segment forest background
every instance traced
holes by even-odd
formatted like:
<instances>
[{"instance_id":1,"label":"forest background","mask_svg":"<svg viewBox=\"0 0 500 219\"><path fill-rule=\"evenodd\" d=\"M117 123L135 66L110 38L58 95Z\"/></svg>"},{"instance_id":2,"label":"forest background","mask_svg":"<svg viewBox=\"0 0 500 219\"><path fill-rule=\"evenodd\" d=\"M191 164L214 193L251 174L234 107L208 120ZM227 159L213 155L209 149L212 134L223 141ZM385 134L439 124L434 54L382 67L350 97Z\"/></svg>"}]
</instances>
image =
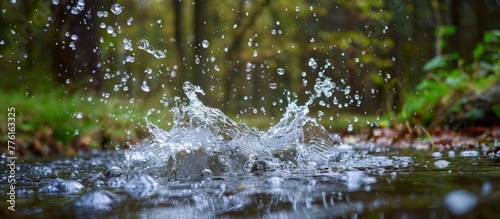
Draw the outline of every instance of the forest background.
<instances>
[{"instance_id":1,"label":"forest background","mask_svg":"<svg viewBox=\"0 0 500 219\"><path fill-rule=\"evenodd\" d=\"M219 109L237 121L242 120L251 126L265 128L277 123L284 112L289 97L302 105L323 86L333 87L332 95L318 96L310 106L311 116L316 117L330 131L345 129L354 132L364 126L377 126L408 122L426 127L447 124L451 115L461 118L458 126L463 126L466 119L499 117L500 105L494 104L482 111L470 110L460 115L467 98L498 90L499 76L500 8L496 0L467 1L461 0L400 1L396 0L367 1L323 0L154 0L132 1L62 0L42 1L12 0L0 2L0 98L5 107L16 107L18 142L26 154L43 155L73 152L93 148L119 148L148 136L144 118L149 110L156 109L149 119L164 128L171 127L172 114L168 109L179 104L185 98L181 87L186 80L198 85L206 94L199 96L205 105ZM7 141L7 127L1 127L2 142ZM6 125L6 113L2 113L1 122Z\"/></svg>"}]
</instances>

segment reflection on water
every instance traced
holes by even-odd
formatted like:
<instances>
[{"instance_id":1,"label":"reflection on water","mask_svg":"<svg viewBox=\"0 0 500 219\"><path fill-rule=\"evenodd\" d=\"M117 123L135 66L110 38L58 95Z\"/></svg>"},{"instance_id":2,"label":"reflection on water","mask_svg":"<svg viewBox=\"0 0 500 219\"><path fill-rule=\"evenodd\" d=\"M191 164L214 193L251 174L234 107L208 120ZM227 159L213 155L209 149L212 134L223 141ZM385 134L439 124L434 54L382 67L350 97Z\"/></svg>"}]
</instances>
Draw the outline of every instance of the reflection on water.
<instances>
[{"instance_id":1,"label":"reflection on water","mask_svg":"<svg viewBox=\"0 0 500 219\"><path fill-rule=\"evenodd\" d=\"M177 181L159 177L153 177L147 173L135 175L130 172L115 172L125 159L125 152L112 152L91 154L77 157L63 158L45 161L26 161L18 166L21 174L16 188L16 215L21 216L34 215L41 218L50 218L63 216L72 217L108 217L115 216L135 218L202 218L227 217L312 218L366 216L381 218L443 218L456 216L473 218L484 217L493 217L498 211L497 207L500 202L500 179L499 158L494 156L456 157L432 157L431 152L410 150L402 151L387 149L382 152L367 148L347 151L344 159L358 160L367 166L359 165L341 169L337 167L324 167L313 169L281 169L260 173L240 172L216 176L208 173L197 178ZM381 158L389 159L396 156L401 157L411 157L413 162L404 166L391 165ZM450 163L445 167L437 167L433 164L439 160L445 160ZM7 205L3 202L1 213L6 214ZM8 189L4 183L1 188L3 194L7 193ZM35 171L24 171L36 167L40 167ZM5 165L2 165L2 172L6 172ZM387 165L371 165L380 162ZM392 159L393 163L403 160ZM373 163L367 162L373 158ZM48 169L52 174L46 174Z\"/></svg>"}]
</instances>

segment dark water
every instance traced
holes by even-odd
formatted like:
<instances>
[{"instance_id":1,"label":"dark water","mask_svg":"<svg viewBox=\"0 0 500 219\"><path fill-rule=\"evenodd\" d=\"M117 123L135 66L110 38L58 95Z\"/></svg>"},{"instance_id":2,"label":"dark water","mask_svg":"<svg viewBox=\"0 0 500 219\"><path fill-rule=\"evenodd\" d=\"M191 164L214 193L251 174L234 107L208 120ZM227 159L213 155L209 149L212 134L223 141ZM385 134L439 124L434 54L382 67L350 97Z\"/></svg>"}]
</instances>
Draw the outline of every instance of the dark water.
<instances>
[{"instance_id":1,"label":"dark water","mask_svg":"<svg viewBox=\"0 0 500 219\"><path fill-rule=\"evenodd\" d=\"M1 207L2 218L155 218L443 218L496 218L500 212L500 156L487 155L482 151L459 151L432 153L428 151L398 150L371 146L363 149L348 149L344 154L346 163L357 164L346 167L332 165L308 169L298 168L278 168L265 172L224 173L219 176L202 175L184 180L175 180L153 176L149 172L131 174L121 167L126 159L124 151L95 153L71 157L54 158L45 160L21 160L17 167L16 201L15 214L6 209L10 205L3 200ZM6 159L2 159L1 171L2 175L1 194L8 193ZM389 165L372 165L376 162Z\"/></svg>"}]
</instances>

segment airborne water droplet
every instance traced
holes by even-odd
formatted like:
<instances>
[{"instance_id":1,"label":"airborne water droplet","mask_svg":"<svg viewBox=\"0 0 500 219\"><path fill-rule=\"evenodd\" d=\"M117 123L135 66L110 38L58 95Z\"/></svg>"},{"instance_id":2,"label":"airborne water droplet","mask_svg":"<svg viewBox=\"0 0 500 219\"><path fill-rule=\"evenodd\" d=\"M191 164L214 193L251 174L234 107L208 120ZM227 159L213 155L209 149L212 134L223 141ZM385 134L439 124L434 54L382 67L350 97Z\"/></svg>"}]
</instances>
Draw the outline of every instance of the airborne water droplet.
<instances>
[{"instance_id":1,"label":"airborne water droplet","mask_svg":"<svg viewBox=\"0 0 500 219\"><path fill-rule=\"evenodd\" d=\"M155 50L153 53L154 56L158 59L164 58L166 57L165 53L159 50Z\"/></svg>"},{"instance_id":2,"label":"airborne water droplet","mask_svg":"<svg viewBox=\"0 0 500 219\"><path fill-rule=\"evenodd\" d=\"M108 34L112 34L114 31L113 27L111 26L107 26L107 32Z\"/></svg>"},{"instance_id":3,"label":"airborne water droplet","mask_svg":"<svg viewBox=\"0 0 500 219\"><path fill-rule=\"evenodd\" d=\"M116 3L117 4L114 4L111 6L111 10L115 15L119 15L122 11L122 6L120 4Z\"/></svg>"},{"instance_id":4,"label":"airborne water droplet","mask_svg":"<svg viewBox=\"0 0 500 219\"><path fill-rule=\"evenodd\" d=\"M270 82L269 87L274 90L275 89L277 89L277 83L271 83Z\"/></svg>"},{"instance_id":5,"label":"airborne water droplet","mask_svg":"<svg viewBox=\"0 0 500 219\"><path fill-rule=\"evenodd\" d=\"M209 44L209 41L205 39L205 40L202 41L202 47L204 48L208 48Z\"/></svg>"},{"instance_id":6,"label":"airborne water droplet","mask_svg":"<svg viewBox=\"0 0 500 219\"><path fill-rule=\"evenodd\" d=\"M150 45L148 41L144 39L143 39L139 41L138 44L137 43L139 49L144 49L148 47L150 46L148 45Z\"/></svg>"},{"instance_id":7,"label":"airborne water droplet","mask_svg":"<svg viewBox=\"0 0 500 219\"><path fill-rule=\"evenodd\" d=\"M314 69L316 69L318 65L316 61L315 62L314 58L310 58L308 62L308 65Z\"/></svg>"},{"instance_id":8,"label":"airborne water droplet","mask_svg":"<svg viewBox=\"0 0 500 219\"><path fill-rule=\"evenodd\" d=\"M344 94L346 94L346 95L350 93L351 89L351 87L350 86L346 86L346 88L344 90Z\"/></svg>"},{"instance_id":9,"label":"airborne water droplet","mask_svg":"<svg viewBox=\"0 0 500 219\"><path fill-rule=\"evenodd\" d=\"M150 90L149 86L144 82L141 87L142 90L146 92L149 92Z\"/></svg>"},{"instance_id":10,"label":"airborne water droplet","mask_svg":"<svg viewBox=\"0 0 500 219\"><path fill-rule=\"evenodd\" d=\"M278 67L277 72L279 75L283 75L285 72L283 68L279 68Z\"/></svg>"}]
</instances>

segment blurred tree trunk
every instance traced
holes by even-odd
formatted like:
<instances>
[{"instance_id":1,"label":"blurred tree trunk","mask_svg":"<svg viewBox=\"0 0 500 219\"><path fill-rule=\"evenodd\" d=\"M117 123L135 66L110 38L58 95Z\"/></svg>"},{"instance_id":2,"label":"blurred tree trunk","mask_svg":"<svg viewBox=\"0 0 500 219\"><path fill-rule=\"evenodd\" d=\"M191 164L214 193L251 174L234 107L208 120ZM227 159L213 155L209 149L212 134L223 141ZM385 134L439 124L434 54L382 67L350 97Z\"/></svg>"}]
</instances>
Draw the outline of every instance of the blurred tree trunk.
<instances>
[{"instance_id":1,"label":"blurred tree trunk","mask_svg":"<svg viewBox=\"0 0 500 219\"><path fill-rule=\"evenodd\" d=\"M207 48L204 48L203 41L206 40L209 44L209 34L208 32L210 23L209 18L211 18L209 12L211 11L210 6L213 5L210 0L195 0L194 3L194 58L195 62L191 75L198 85L205 91L209 89L210 85L209 67L208 65ZM208 96L200 96L201 100L210 105L215 101L206 98Z\"/></svg>"},{"instance_id":2,"label":"blurred tree trunk","mask_svg":"<svg viewBox=\"0 0 500 219\"><path fill-rule=\"evenodd\" d=\"M450 36L451 45L450 47L451 51L455 51L460 53L460 57L464 57L468 56L464 50L463 44L461 36L461 32L462 26L460 20L460 9L462 5L462 0L453 0L451 3L451 21L452 25L456 27L456 31L454 35Z\"/></svg>"},{"instance_id":3,"label":"blurred tree trunk","mask_svg":"<svg viewBox=\"0 0 500 219\"><path fill-rule=\"evenodd\" d=\"M242 75L237 74L242 65L238 60L236 56L240 53L241 45L247 32L250 31L255 21L262 11L270 4L270 0L265 0L258 2L252 2L254 11L248 12L249 16L244 16L244 1L240 1L237 11L240 12L235 25L238 28L235 28L230 46L225 59L227 64L225 73L224 78L224 95L223 99L224 110L227 111L229 110L231 99L234 95L232 90L236 89L234 87L234 81L238 79L237 77Z\"/></svg>"},{"instance_id":4,"label":"blurred tree trunk","mask_svg":"<svg viewBox=\"0 0 500 219\"><path fill-rule=\"evenodd\" d=\"M76 10L77 1L61 1L53 19L54 19L55 28L57 33L53 49L53 68L56 75L56 83L70 88L75 90L83 88L84 90L101 91L103 76L100 67L99 32L96 13L98 6L97 0L87 0L81 11ZM79 12L76 14L72 13Z\"/></svg>"},{"instance_id":5,"label":"blurred tree trunk","mask_svg":"<svg viewBox=\"0 0 500 219\"><path fill-rule=\"evenodd\" d=\"M173 0L174 9L175 13L175 36L179 59L179 63L180 69L177 70L176 79L177 81L175 90L182 88L182 85L185 80L192 80L188 76L188 64L187 55L186 44L184 36L183 10L184 9L182 0Z\"/></svg>"}]
</instances>

